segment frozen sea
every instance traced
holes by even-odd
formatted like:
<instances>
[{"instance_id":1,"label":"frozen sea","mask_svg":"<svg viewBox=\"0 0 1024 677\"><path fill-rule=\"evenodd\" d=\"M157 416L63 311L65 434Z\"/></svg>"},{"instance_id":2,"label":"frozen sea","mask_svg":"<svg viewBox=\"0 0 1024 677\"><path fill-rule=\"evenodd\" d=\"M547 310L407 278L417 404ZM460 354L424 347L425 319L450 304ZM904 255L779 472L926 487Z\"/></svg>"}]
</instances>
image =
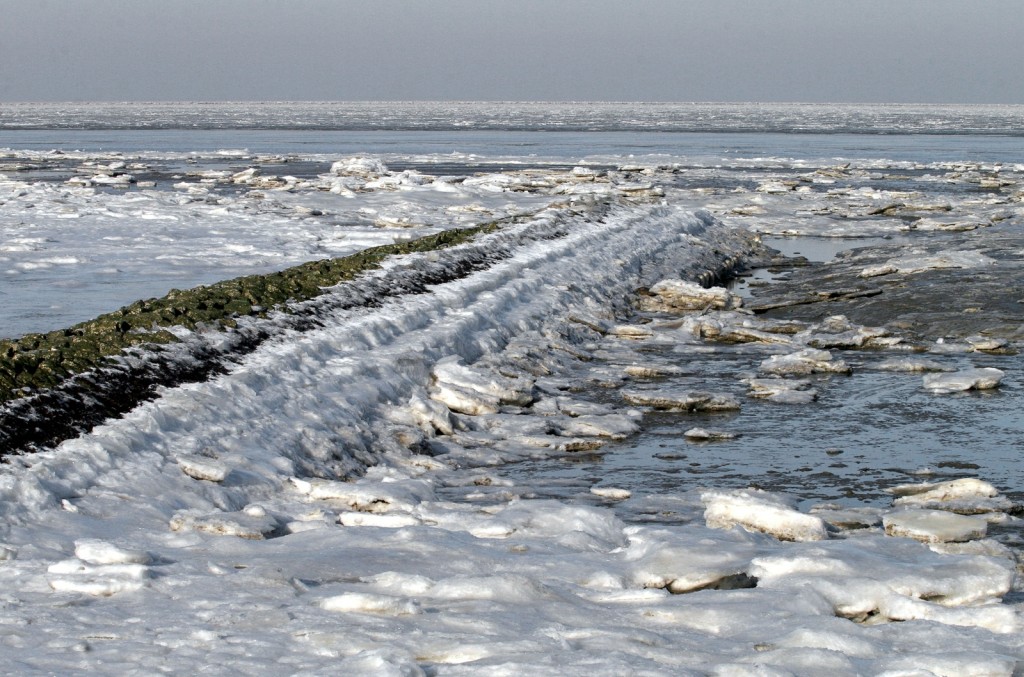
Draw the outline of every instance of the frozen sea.
<instances>
[{"instance_id":1,"label":"frozen sea","mask_svg":"<svg viewBox=\"0 0 1024 677\"><path fill-rule=\"evenodd\" d=\"M152 399L55 447L8 457L0 472L0 662L10 674L209 674L568 675L1012 675L1024 672L1021 502L1024 498L1021 343L1024 284L1024 107L695 104L328 103L202 104L0 104L0 337L65 328L141 298L495 220L504 226L464 246L398 258L291 311L313 313L316 325L298 330L282 313L240 322L267 337L254 351L231 357L232 331L181 330L182 348L224 346L224 371L204 382L164 388ZM743 275L712 294L686 284L731 270ZM342 302L370 288L417 288L361 305Z\"/></svg>"}]
</instances>

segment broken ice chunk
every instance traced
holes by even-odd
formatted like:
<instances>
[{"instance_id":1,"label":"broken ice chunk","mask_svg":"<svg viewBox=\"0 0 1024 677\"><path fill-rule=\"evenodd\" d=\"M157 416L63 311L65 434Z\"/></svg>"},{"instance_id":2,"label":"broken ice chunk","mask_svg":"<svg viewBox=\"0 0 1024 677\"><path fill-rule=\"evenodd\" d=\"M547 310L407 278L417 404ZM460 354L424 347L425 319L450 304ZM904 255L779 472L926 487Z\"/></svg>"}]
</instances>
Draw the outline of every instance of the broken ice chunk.
<instances>
[{"instance_id":1,"label":"broken ice chunk","mask_svg":"<svg viewBox=\"0 0 1024 677\"><path fill-rule=\"evenodd\" d=\"M864 268L859 274L860 277L867 278L883 276L897 273L900 269L895 265L887 263L885 264L880 264Z\"/></svg>"},{"instance_id":2,"label":"broken ice chunk","mask_svg":"<svg viewBox=\"0 0 1024 677\"><path fill-rule=\"evenodd\" d=\"M851 370L844 360L835 360L829 351L810 348L806 348L796 352L785 355L774 355L760 363L760 371L767 374L780 375L806 375L814 373L841 373L848 374Z\"/></svg>"},{"instance_id":3,"label":"broken ice chunk","mask_svg":"<svg viewBox=\"0 0 1024 677\"><path fill-rule=\"evenodd\" d=\"M875 366L880 370L902 372L947 372L954 371L954 369L934 360L918 357L895 357L884 360Z\"/></svg>"},{"instance_id":4,"label":"broken ice chunk","mask_svg":"<svg viewBox=\"0 0 1024 677\"><path fill-rule=\"evenodd\" d=\"M413 615L421 612L419 603L410 599L380 594L350 592L326 598L320 601L320 605L323 610L341 612L370 613L391 616Z\"/></svg>"},{"instance_id":5,"label":"broken ice chunk","mask_svg":"<svg viewBox=\"0 0 1024 677\"><path fill-rule=\"evenodd\" d=\"M226 477L228 473L228 467L222 462L212 458L190 455L182 455L177 457L178 465L185 474L194 479L215 482L222 482Z\"/></svg>"},{"instance_id":6,"label":"broken ice chunk","mask_svg":"<svg viewBox=\"0 0 1024 677\"><path fill-rule=\"evenodd\" d=\"M734 433L716 430L710 430L698 427L688 429L684 433L684 437L690 440L704 441L723 440L735 439L738 435Z\"/></svg>"},{"instance_id":7,"label":"broken ice chunk","mask_svg":"<svg viewBox=\"0 0 1024 677\"><path fill-rule=\"evenodd\" d=\"M151 558L147 552L123 548L108 542L96 539L82 539L75 541L75 556L85 562L96 565L119 564L146 564L150 562Z\"/></svg>"},{"instance_id":8,"label":"broken ice chunk","mask_svg":"<svg viewBox=\"0 0 1024 677\"><path fill-rule=\"evenodd\" d=\"M738 525L748 530L766 533L781 540L794 541L811 541L827 539L827 531L824 521L819 517L802 513L794 509L788 501L777 495L754 489L733 491L706 491L700 496L705 505L705 520L709 528L729 528Z\"/></svg>"},{"instance_id":9,"label":"broken ice chunk","mask_svg":"<svg viewBox=\"0 0 1024 677\"><path fill-rule=\"evenodd\" d=\"M372 513L384 513L397 511L408 512L423 501L433 497L432 485L422 480L414 480L371 482L344 482L314 478L309 480L290 478L291 483L299 492L317 500L336 500L344 503L354 510Z\"/></svg>"},{"instance_id":10,"label":"broken ice chunk","mask_svg":"<svg viewBox=\"0 0 1024 677\"><path fill-rule=\"evenodd\" d=\"M882 521L887 535L907 537L927 543L946 542L960 542L983 538L987 531L987 521L982 518L959 515L939 510L909 509L883 515Z\"/></svg>"},{"instance_id":11,"label":"broken ice chunk","mask_svg":"<svg viewBox=\"0 0 1024 677\"><path fill-rule=\"evenodd\" d=\"M680 391L667 389L655 391L622 391L622 397L626 402L640 406L647 406L660 410L699 412L714 411L735 411L740 409L740 404L736 399L728 395L697 391Z\"/></svg>"},{"instance_id":12,"label":"broken ice chunk","mask_svg":"<svg viewBox=\"0 0 1024 677\"><path fill-rule=\"evenodd\" d=\"M952 373L932 374L924 374L923 381L925 389L940 394L946 394L971 390L983 390L996 388L1004 377L1004 372L994 368L975 368Z\"/></svg>"},{"instance_id":13,"label":"broken ice chunk","mask_svg":"<svg viewBox=\"0 0 1024 677\"><path fill-rule=\"evenodd\" d=\"M650 295L641 297L639 305L642 310L656 312L676 312L711 309L725 310L742 307L742 298L722 287L705 288L696 284L677 279L666 279L655 284L649 290Z\"/></svg>"},{"instance_id":14,"label":"broken ice chunk","mask_svg":"<svg viewBox=\"0 0 1024 677\"><path fill-rule=\"evenodd\" d=\"M629 498L632 496L632 492L628 490L620 488L607 486L594 486L590 488L590 494L611 500L624 500Z\"/></svg>"},{"instance_id":15,"label":"broken ice chunk","mask_svg":"<svg viewBox=\"0 0 1024 677\"><path fill-rule=\"evenodd\" d=\"M278 522L268 514L257 515L246 511L203 514L193 510L182 510L175 514L170 521L170 528L174 531L195 531L228 536L234 536L245 539L256 540L264 539L278 528Z\"/></svg>"},{"instance_id":16,"label":"broken ice chunk","mask_svg":"<svg viewBox=\"0 0 1024 677\"><path fill-rule=\"evenodd\" d=\"M974 478L960 478L943 482L900 485L888 490L897 496L893 504L897 506L936 509L968 515L1010 511L1015 505L1009 500L999 495L998 490L988 482Z\"/></svg>"},{"instance_id":17,"label":"broken ice chunk","mask_svg":"<svg viewBox=\"0 0 1024 677\"><path fill-rule=\"evenodd\" d=\"M811 388L811 382L806 379L787 379L781 378L759 379L746 379L750 389L748 396L753 398L762 399L781 404L808 404L816 400L818 395L817 391Z\"/></svg>"},{"instance_id":18,"label":"broken ice chunk","mask_svg":"<svg viewBox=\"0 0 1024 677\"><path fill-rule=\"evenodd\" d=\"M431 392L431 397L447 406L450 410L471 415L477 415L497 413L501 404L527 406L534 401L533 391L534 383L532 379L524 378L512 378L482 369L473 369L462 364L458 357L453 356L437 361L432 371L434 382Z\"/></svg>"},{"instance_id":19,"label":"broken ice chunk","mask_svg":"<svg viewBox=\"0 0 1024 677\"><path fill-rule=\"evenodd\" d=\"M552 423L558 435L570 437L604 437L612 439L624 439L638 430L639 426L635 416L616 414L609 414L607 415L586 415L554 420Z\"/></svg>"}]
</instances>

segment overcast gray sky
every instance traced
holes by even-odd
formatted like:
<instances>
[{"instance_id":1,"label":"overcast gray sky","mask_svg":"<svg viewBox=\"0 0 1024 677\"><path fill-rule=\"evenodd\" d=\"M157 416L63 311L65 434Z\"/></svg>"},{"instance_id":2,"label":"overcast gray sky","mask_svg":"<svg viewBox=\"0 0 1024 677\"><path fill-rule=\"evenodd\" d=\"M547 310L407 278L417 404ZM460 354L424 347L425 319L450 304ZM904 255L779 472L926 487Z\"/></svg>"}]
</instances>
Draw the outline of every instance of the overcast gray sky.
<instances>
[{"instance_id":1,"label":"overcast gray sky","mask_svg":"<svg viewBox=\"0 0 1024 677\"><path fill-rule=\"evenodd\" d=\"M0 101L119 100L575 100L1024 103L1024 2L1018 0L93 0L1 0L0 11Z\"/></svg>"}]
</instances>

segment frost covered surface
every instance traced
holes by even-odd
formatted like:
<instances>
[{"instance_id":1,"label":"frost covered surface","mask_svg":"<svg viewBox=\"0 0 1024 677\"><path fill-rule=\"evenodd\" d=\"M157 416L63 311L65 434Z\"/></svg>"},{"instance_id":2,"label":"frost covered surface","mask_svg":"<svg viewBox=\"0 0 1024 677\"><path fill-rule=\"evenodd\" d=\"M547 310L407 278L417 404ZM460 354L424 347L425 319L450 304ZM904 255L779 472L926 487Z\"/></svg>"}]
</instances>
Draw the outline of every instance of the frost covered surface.
<instances>
[{"instance_id":1,"label":"frost covered surface","mask_svg":"<svg viewBox=\"0 0 1024 677\"><path fill-rule=\"evenodd\" d=\"M938 370L952 352L910 359L902 336L835 317L819 323L778 322L745 312L724 289L710 292L724 303L644 305L649 289L676 289L747 251L746 227L770 231L797 204L885 211L893 196L844 195L836 201L793 188L830 185L826 169L790 186L776 176L754 188L711 196L670 185L691 170L661 169L486 171L461 184L388 168L387 157L318 159L314 188L275 182L245 166L201 186L241 210L272 193L310 228L341 200L357 205L405 205L381 218L359 217L367 233L389 237L514 213L530 215L474 245L504 249L487 267L413 293L335 312L323 326L302 333L288 328L209 382L167 389L158 399L53 450L13 460L0 474L0 614L5 626L0 653L11 672L141 674L219 669L246 674L898 674L1013 674L1024 657L1020 603L1001 601L1015 589L1016 555L985 533L1012 522L1015 506L992 485L975 478L897 486L891 507L808 507L791 497L754 488L685 490L628 486L609 474L573 500L547 500L502 475L505 464L528 459L595 454L635 434L652 415L721 416L693 437L728 445L732 411L757 406L800 411L859 364L845 351L886 351L865 361L901 371ZM99 192L117 158L86 158L94 186L68 186L115 210L133 193ZM457 250L394 261L376 275L392 280L426 265L459 266ZM710 390L691 369L700 354L741 365ZM837 229L895 229L904 222L881 213L854 223L837 217ZM293 217L264 216L254 211L256 241ZM820 214L786 220L822 234ZM744 164L745 178L767 172L761 160ZM646 507L673 519L637 522ZM208 223L204 195L194 223ZM694 208L708 203L727 223ZM68 197L73 210L88 201L75 193ZM583 388L601 388L604 398L586 397ZM954 354L970 361L975 343ZM608 199L604 211L581 208ZM240 229L224 241L246 241ZM427 215L447 217L423 227Z\"/></svg>"},{"instance_id":2,"label":"frost covered surface","mask_svg":"<svg viewBox=\"0 0 1024 677\"><path fill-rule=\"evenodd\" d=\"M1012 587L1014 563L1004 557L973 553L940 554L912 539L888 536L878 527L845 535L783 496L757 491L680 494L683 525L628 525L611 506L635 497L613 484L593 489L597 506L511 495L487 467L512 459L586 449L636 430L638 412L576 400L560 384L596 354L595 375L613 355L643 365L636 339L591 328L608 326L621 295L679 273L695 276L716 260L711 250L741 252L748 243L709 217L658 205L618 206L599 218L551 211L517 227L524 231L569 221L567 236L524 243L515 255L475 274L381 306L341 312L335 324L261 346L229 373L208 383L178 388L83 437L9 467L2 479L3 504L5 660L19 672L198 670L210 664L245 673L350 671L387 674L463 674L547 672L583 674L735 672L760 666L797 673L827 669L850 674L928 665L938 674L1009 673L1022 652L1019 611L999 601ZM626 398L645 408L716 401L713 395L684 395L642 378ZM827 351L805 347L810 329L784 347L797 364L828 365L822 379L836 371ZM678 322L662 321L641 341L691 340ZM774 326L721 310L720 328L740 321L768 336ZM480 496L454 503L438 493L449 486L474 487Z\"/></svg>"}]
</instances>

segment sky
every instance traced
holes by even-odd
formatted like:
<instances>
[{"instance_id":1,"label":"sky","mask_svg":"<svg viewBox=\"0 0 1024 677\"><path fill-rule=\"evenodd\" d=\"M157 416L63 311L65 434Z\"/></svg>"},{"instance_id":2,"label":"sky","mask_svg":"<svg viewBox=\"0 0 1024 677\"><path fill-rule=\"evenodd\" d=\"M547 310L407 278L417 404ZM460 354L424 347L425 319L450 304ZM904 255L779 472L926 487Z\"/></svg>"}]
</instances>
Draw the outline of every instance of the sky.
<instances>
[{"instance_id":1,"label":"sky","mask_svg":"<svg viewBox=\"0 0 1024 677\"><path fill-rule=\"evenodd\" d=\"M950 103L1024 103L1024 9L1017 0L394 0L4 0L0 4L0 101L364 100L759 101Z\"/></svg>"}]
</instances>

